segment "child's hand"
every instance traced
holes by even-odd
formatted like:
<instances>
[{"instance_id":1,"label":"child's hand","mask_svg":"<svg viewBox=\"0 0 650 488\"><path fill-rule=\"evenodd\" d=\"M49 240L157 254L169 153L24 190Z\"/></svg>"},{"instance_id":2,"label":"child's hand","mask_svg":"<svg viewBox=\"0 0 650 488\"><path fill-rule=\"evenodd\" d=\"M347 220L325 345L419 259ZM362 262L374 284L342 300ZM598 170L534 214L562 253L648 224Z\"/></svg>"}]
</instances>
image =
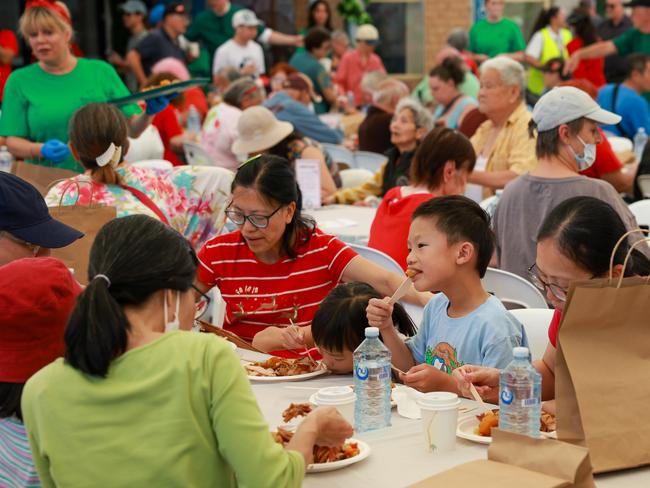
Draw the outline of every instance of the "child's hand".
<instances>
[{"instance_id":1,"label":"child's hand","mask_svg":"<svg viewBox=\"0 0 650 488\"><path fill-rule=\"evenodd\" d=\"M400 373L399 377L405 385L423 392L429 392L439 390L438 386L442 380L440 375L447 376L447 375L432 365L422 363L411 368L404 374Z\"/></svg>"},{"instance_id":2,"label":"child's hand","mask_svg":"<svg viewBox=\"0 0 650 488\"><path fill-rule=\"evenodd\" d=\"M381 331L382 331L394 328L392 319L393 305L388 303L390 297L387 297L382 300L374 298L370 300L366 310L367 317L369 326L377 327Z\"/></svg>"},{"instance_id":3,"label":"child's hand","mask_svg":"<svg viewBox=\"0 0 650 488\"><path fill-rule=\"evenodd\" d=\"M280 339L283 349L291 350L296 349L301 349L306 347L304 330L303 332L299 327L291 326L280 329Z\"/></svg>"}]
</instances>

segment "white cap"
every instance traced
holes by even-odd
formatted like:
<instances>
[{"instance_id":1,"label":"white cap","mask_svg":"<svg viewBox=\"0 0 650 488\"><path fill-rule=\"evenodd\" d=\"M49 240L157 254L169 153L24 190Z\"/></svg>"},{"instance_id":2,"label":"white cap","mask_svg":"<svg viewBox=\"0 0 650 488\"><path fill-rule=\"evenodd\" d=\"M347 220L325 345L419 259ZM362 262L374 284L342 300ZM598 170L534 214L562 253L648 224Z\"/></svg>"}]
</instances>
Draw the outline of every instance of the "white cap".
<instances>
[{"instance_id":1,"label":"white cap","mask_svg":"<svg viewBox=\"0 0 650 488\"><path fill-rule=\"evenodd\" d=\"M564 87L557 87L541 97L533 109L532 118L537 126L538 133L553 129L561 125L584 117L599 124L612 125L619 123L622 118L618 115L603 109L585 92L577 88L568 86Z\"/></svg>"},{"instance_id":2,"label":"white cap","mask_svg":"<svg viewBox=\"0 0 650 488\"><path fill-rule=\"evenodd\" d=\"M373 25L369 24L364 24L359 26L356 32L355 37L356 40L360 40L366 42L370 44L376 44L379 40L379 36L378 31Z\"/></svg>"},{"instance_id":3,"label":"white cap","mask_svg":"<svg viewBox=\"0 0 650 488\"><path fill-rule=\"evenodd\" d=\"M232 22L232 26L235 28L241 26L257 26L260 24L260 20L256 16L256 14L251 10L247 9L243 9L238 11L233 15Z\"/></svg>"},{"instance_id":4,"label":"white cap","mask_svg":"<svg viewBox=\"0 0 650 488\"><path fill-rule=\"evenodd\" d=\"M379 329L376 327L366 327L365 330L365 336L366 338L370 338L379 337Z\"/></svg>"},{"instance_id":5,"label":"white cap","mask_svg":"<svg viewBox=\"0 0 650 488\"><path fill-rule=\"evenodd\" d=\"M514 347L513 350L513 357L518 358L528 358L530 353L529 354L529 349L526 347Z\"/></svg>"}]
</instances>

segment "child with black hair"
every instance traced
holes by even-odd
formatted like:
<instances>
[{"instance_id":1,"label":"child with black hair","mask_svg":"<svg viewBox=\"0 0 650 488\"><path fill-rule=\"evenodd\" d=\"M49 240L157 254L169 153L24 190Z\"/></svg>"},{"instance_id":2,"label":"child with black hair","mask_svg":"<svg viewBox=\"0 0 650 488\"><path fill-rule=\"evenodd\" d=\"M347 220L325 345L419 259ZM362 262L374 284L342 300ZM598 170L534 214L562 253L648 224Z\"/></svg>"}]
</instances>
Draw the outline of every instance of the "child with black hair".
<instances>
[{"instance_id":1,"label":"child with black hair","mask_svg":"<svg viewBox=\"0 0 650 488\"><path fill-rule=\"evenodd\" d=\"M408 239L409 253L407 264L414 275L412 279L416 290L438 292L425 307L422 323L415 337L405 341L397 335L392 321L393 306L388 304L388 299L371 299L367 310L368 324L379 328L385 345L391 350L393 364L407 373L399 376L405 384L421 391L445 391L458 392L458 388L451 376L453 370L467 363L503 368L511 362L513 346L527 346L527 339L523 327L505 308L499 300L485 291L481 283L494 249L494 236L491 230L489 217L474 201L462 196L443 196L425 202L414 211Z\"/></svg>"},{"instance_id":2,"label":"child with black hair","mask_svg":"<svg viewBox=\"0 0 650 488\"><path fill-rule=\"evenodd\" d=\"M365 329L368 325L366 314L366 308L370 299L381 299L381 294L368 284L356 282L337 285L323 301L314 316L311 326L311 332L315 344L318 348L329 370L339 374L350 373L353 369L353 352L365 338ZM401 304L396 304L393 309L391 319L398 332L408 337L415 335L416 329L410 317Z\"/></svg>"}]
</instances>

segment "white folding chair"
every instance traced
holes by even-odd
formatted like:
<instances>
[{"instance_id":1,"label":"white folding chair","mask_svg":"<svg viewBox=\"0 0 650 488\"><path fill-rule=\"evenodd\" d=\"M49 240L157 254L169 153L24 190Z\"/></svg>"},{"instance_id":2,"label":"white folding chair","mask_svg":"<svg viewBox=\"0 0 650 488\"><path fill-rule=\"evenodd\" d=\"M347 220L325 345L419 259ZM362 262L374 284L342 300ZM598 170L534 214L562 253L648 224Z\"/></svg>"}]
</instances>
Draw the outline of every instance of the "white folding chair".
<instances>
[{"instance_id":1,"label":"white folding chair","mask_svg":"<svg viewBox=\"0 0 650 488\"><path fill-rule=\"evenodd\" d=\"M535 286L525 279L512 273L493 268L488 268L484 277L481 281L485 290L500 299L508 309L519 308L548 308L547 302L542 294Z\"/></svg>"},{"instance_id":2,"label":"white folding chair","mask_svg":"<svg viewBox=\"0 0 650 488\"><path fill-rule=\"evenodd\" d=\"M375 175L367 169L356 168L351 169L346 169L339 171L339 175L342 183L341 188L353 188L359 186L365 182L372 179Z\"/></svg>"},{"instance_id":3,"label":"white folding chair","mask_svg":"<svg viewBox=\"0 0 650 488\"><path fill-rule=\"evenodd\" d=\"M355 167L360 168L366 169L372 172L373 174L376 173L387 160L386 156L382 154L365 151L357 151L354 153Z\"/></svg>"},{"instance_id":4,"label":"white folding chair","mask_svg":"<svg viewBox=\"0 0 650 488\"><path fill-rule=\"evenodd\" d=\"M510 310L515 317L524 327L528 341L531 354L533 360L537 359L541 359L548 343L548 328L555 310L546 308L541 309L537 308L530 308L526 309L520 309Z\"/></svg>"},{"instance_id":5,"label":"white folding chair","mask_svg":"<svg viewBox=\"0 0 650 488\"><path fill-rule=\"evenodd\" d=\"M347 164L351 168L356 168L355 159L353 152L341 145L334 144L330 143L321 143L322 148L327 152L334 162L339 163L343 163Z\"/></svg>"},{"instance_id":6,"label":"white folding chair","mask_svg":"<svg viewBox=\"0 0 650 488\"><path fill-rule=\"evenodd\" d=\"M187 163L193 166L214 166L214 162L209 154L200 144L192 142L183 142L183 147L185 156Z\"/></svg>"},{"instance_id":7,"label":"white folding chair","mask_svg":"<svg viewBox=\"0 0 650 488\"><path fill-rule=\"evenodd\" d=\"M638 184L642 194L645 199L650 199L650 175L646 174L647 175L641 175L637 178L637 182Z\"/></svg>"},{"instance_id":8,"label":"white folding chair","mask_svg":"<svg viewBox=\"0 0 650 488\"><path fill-rule=\"evenodd\" d=\"M361 256L371 261L389 271L405 277L404 271L394 259L381 251L361 245L348 243L348 245ZM424 308L416 305L401 301L401 303L417 327L421 324Z\"/></svg>"},{"instance_id":9,"label":"white folding chair","mask_svg":"<svg viewBox=\"0 0 650 488\"><path fill-rule=\"evenodd\" d=\"M628 206L630 210L636 219L639 225L643 225L650 226L650 199L645 199L633 203Z\"/></svg>"},{"instance_id":10,"label":"white folding chair","mask_svg":"<svg viewBox=\"0 0 650 488\"><path fill-rule=\"evenodd\" d=\"M130 165L135 167L155 169L170 170L173 168L173 164L167 160L157 159L153 159L149 160L144 160L133 163L129 163Z\"/></svg>"}]
</instances>

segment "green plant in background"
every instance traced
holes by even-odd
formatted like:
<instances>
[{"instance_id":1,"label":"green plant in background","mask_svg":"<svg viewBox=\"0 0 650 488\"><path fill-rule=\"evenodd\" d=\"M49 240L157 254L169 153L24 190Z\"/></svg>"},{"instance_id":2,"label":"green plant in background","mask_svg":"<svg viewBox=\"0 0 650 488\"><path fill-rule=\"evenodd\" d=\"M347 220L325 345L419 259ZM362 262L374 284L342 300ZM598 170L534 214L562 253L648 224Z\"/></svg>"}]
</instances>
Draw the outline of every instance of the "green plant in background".
<instances>
[{"instance_id":1,"label":"green plant in background","mask_svg":"<svg viewBox=\"0 0 650 488\"><path fill-rule=\"evenodd\" d=\"M339 14L347 21L356 25L360 25L368 23L372 23L372 19L365 9L370 2L370 0L341 0L337 8Z\"/></svg>"}]
</instances>

